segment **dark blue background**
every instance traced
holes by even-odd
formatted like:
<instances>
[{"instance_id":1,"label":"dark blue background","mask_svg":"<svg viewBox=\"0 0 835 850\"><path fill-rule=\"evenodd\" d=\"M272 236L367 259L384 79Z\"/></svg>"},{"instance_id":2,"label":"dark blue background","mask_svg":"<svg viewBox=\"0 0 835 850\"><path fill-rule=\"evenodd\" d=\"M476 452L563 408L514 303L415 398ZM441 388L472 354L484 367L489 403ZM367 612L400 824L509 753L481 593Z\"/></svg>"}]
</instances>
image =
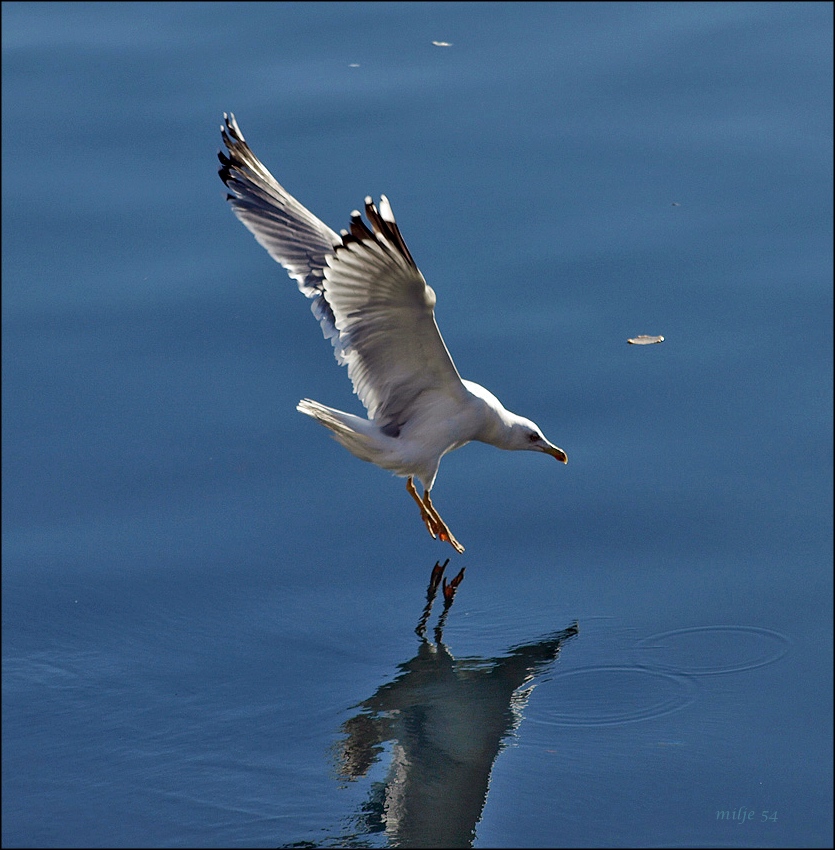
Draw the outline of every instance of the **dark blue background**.
<instances>
[{"instance_id":1,"label":"dark blue background","mask_svg":"<svg viewBox=\"0 0 835 850\"><path fill-rule=\"evenodd\" d=\"M443 636L454 656L491 657L579 620L580 632L519 711L521 722L496 761L476 846L832 846L832 8L830 4L50 4L4 3L3 14L3 846L259 846L343 841L369 783L338 783L330 755L343 721L417 651L416 625L431 564L440 556L468 569ZM536 422L570 456L569 466L476 444L444 459L433 497L467 552L461 557L428 537L401 481L352 457L294 409L303 396L354 412L361 408L299 292L227 209L215 162L222 111L234 111L254 151L293 194L336 230L367 194L387 193L412 253L438 296L437 319L460 372ZM640 641L675 630L678 654L661 666L692 679L694 698L677 711L634 722L588 725L590 716L624 717L647 695L618 687L650 663ZM778 821L717 824L717 809L776 810ZM662 346L627 346L627 337L663 333Z\"/></svg>"}]
</instances>

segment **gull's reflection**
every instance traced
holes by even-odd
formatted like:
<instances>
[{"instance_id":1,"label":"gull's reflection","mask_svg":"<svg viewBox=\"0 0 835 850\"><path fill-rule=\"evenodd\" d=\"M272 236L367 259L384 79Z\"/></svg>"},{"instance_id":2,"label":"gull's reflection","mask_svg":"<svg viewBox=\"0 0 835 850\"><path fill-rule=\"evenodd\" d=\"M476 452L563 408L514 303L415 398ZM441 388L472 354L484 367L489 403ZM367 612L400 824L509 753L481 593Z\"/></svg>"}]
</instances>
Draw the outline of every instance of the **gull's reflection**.
<instances>
[{"instance_id":1,"label":"gull's reflection","mask_svg":"<svg viewBox=\"0 0 835 850\"><path fill-rule=\"evenodd\" d=\"M505 739L519 724L530 690L519 690L556 659L564 642L579 633L577 624L524 645L513 646L501 657L455 659L442 641L443 624L464 571L445 587L444 610L435 631L436 645L423 638L433 597L444 568L436 566L427 596L429 600L416 630L422 638L416 657L400 665L398 676L358 706L362 710L341 727L347 736L340 743L338 758L339 774L351 780L364 776L389 743L391 762L385 781L375 783L360 817L359 834L385 833L391 847L470 847L484 805L492 767Z\"/></svg>"}]
</instances>

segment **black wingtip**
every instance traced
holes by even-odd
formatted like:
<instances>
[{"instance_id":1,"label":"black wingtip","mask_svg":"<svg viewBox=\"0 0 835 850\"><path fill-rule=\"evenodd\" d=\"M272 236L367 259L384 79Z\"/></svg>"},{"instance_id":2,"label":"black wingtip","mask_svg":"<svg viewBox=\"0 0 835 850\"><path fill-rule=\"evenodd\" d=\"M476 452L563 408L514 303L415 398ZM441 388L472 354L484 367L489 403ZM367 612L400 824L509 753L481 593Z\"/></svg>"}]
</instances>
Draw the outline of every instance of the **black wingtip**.
<instances>
[{"instance_id":1,"label":"black wingtip","mask_svg":"<svg viewBox=\"0 0 835 850\"><path fill-rule=\"evenodd\" d=\"M350 232L342 231L342 245L337 246L337 250L351 243L367 240L379 240L380 237L392 245L406 260L412 267L417 268L392 215L390 220L380 213L370 196L366 196L364 203L364 211L371 228L366 224L358 210L351 212Z\"/></svg>"},{"instance_id":2,"label":"black wingtip","mask_svg":"<svg viewBox=\"0 0 835 850\"><path fill-rule=\"evenodd\" d=\"M365 223L358 211L354 211L351 216L350 226L351 234L358 240L369 239L373 239L374 235Z\"/></svg>"}]
</instances>

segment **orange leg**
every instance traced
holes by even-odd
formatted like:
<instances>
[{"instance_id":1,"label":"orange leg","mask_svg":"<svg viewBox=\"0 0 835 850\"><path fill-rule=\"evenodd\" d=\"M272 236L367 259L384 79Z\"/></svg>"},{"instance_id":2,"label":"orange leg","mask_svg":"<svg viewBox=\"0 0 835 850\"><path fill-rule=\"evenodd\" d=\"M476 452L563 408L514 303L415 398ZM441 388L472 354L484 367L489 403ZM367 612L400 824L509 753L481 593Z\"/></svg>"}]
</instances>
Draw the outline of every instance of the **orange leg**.
<instances>
[{"instance_id":1,"label":"orange leg","mask_svg":"<svg viewBox=\"0 0 835 850\"><path fill-rule=\"evenodd\" d=\"M407 491L413 498L419 506L421 513L421 517L425 524L430 534L434 539L438 536L433 528L433 524L429 515L413 483L413 478L409 477L406 482Z\"/></svg>"},{"instance_id":2,"label":"orange leg","mask_svg":"<svg viewBox=\"0 0 835 850\"><path fill-rule=\"evenodd\" d=\"M425 491L422 499L418 494L413 482L413 477L408 477L406 484L407 490L416 502L421 510L421 517L431 536L450 543L458 553L463 553L464 548L454 537L438 513L431 501L429 491Z\"/></svg>"}]
</instances>

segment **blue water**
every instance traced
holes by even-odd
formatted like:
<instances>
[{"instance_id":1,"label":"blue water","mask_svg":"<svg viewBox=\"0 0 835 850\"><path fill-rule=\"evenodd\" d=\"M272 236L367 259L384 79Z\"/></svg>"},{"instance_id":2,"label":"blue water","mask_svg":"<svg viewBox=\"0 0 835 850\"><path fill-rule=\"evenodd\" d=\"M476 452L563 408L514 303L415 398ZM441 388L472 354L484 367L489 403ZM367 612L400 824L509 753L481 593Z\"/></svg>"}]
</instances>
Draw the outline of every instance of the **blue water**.
<instances>
[{"instance_id":1,"label":"blue water","mask_svg":"<svg viewBox=\"0 0 835 850\"><path fill-rule=\"evenodd\" d=\"M49 4L3 4L3 653L2 842L4 846L821 846L832 846L832 11L831 4ZM437 319L461 375L488 386L510 408L535 420L571 462L471 445L445 458L432 496L466 554L429 539L402 481L353 458L294 408L302 396L359 413L361 408L296 287L231 214L216 173L222 111L233 111L256 154L303 203L337 230L367 194L388 195L411 251L438 296ZM416 634L432 565L449 557L448 578L467 568L451 608L436 597L423 640ZM627 346L627 337L663 333L662 345Z\"/></svg>"}]
</instances>

